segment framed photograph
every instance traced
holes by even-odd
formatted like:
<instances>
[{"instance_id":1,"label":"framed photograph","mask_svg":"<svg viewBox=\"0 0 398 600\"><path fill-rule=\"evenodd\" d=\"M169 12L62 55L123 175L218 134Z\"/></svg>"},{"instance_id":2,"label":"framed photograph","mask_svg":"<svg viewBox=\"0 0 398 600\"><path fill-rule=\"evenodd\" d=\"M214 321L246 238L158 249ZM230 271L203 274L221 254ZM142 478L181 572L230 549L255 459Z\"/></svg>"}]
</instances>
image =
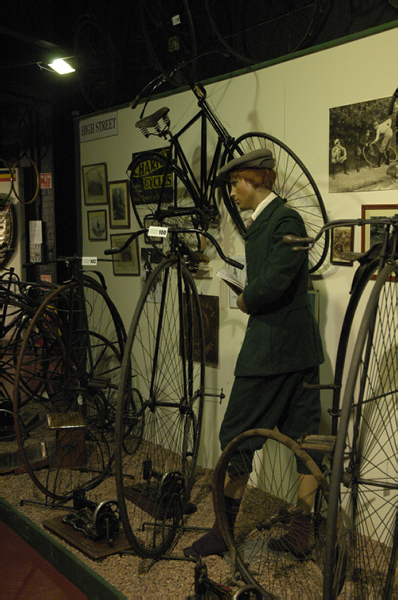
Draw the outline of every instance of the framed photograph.
<instances>
[{"instance_id":1,"label":"framed photograph","mask_svg":"<svg viewBox=\"0 0 398 600\"><path fill-rule=\"evenodd\" d=\"M115 276L140 276L140 270L138 239L136 239L122 252L112 256L113 264L113 272ZM127 241L131 234L115 234L110 236L112 248L117 247L121 247Z\"/></svg>"},{"instance_id":2,"label":"framed photograph","mask_svg":"<svg viewBox=\"0 0 398 600\"><path fill-rule=\"evenodd\" d=\"M88 165L82 167L82 172L84 195L84 201L85 205L95 205L108 204L107 175L107 168L106 163L100 163L96 164Z\"/></svg>"},{"instance_id":3,"label":"framed photograph","mask_svg":"<svg viewBox=\"0 0 398 600\"><path fill-rule=\"evenodd\" d=\"M113 181L108 183L108 188L110 223L110 229L128 229L130 226L130 211L129 200L128 183L126 179L121 181Z\"/></svg>"},{"instance_id":4,"label":"framed photograph","mask_svg":"<svg viewBox=\"0 0 398 600\"><path fill-rule=\"evenodd\" d=\"M352 266L353 262L342 257L342 254L349 252L353 252L354 248L354 226L343 226L334 228L331 231L331 263L336 265L347 266Z\"/></svg>"},{"instance_id":5,"label":"framed photograph","mask_svg":"<svg viewBox=\"0 0 398 600\"><path fill-rule=\"evenodd\" d=\"M364 225L362 227L361 252L366 252L373 244L382 241L385 227L383 224L378 224L376 220L374 224ZM372 218L393 216L398 213L398 205L388 204L380 204L378 205L362 205L362 218L367 219Z\"/></svg>"},{"instance_id":6,"label":"framed photograph","mask_svg":"<svg viewBox=\"0 0 398 600\"><path fill-rule=\"evenodd\" d=\"M107 214L105 210L94 210L87 212L88 226L88 236L89 240L94 241L102 241L107 240Z\"/></svg>"}]
</instances>

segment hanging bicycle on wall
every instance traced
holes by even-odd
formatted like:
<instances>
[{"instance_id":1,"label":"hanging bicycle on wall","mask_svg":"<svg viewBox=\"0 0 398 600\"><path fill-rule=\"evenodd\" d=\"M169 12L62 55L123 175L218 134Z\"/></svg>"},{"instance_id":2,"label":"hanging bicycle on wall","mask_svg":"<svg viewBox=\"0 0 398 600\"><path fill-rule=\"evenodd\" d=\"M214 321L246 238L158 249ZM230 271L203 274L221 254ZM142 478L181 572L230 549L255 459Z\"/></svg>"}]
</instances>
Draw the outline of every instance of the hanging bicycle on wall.
<instances>
[{"instance_id":1,"label":"hanging bicycle on wall","mask_svg":"<svg viewBox=\"0 0 398 600\"><path fill-rule=\"evenodd\" d=\"M240 212L230 197L227 185L218 181L216 176L218 168L234 157L262 148L269 148L275 157L277 177L273 190L286 204L299 212L303 219L309 235L316 235L327 220L327 215L319 189L306 167L294 152L283 142L266 133L260 132L245 133L237 138L232 137L208 102L206 90L203 84L193 82L183 63L171 72L179 72L196 98L199 108L197 113L176 132L172 131L168 107L164 107L145 117L148 103L164 82L164 76L157 77L147 85L132 103L132 108L136 108L141 98L145 99L136 127L140 129L145 137L156 136L168 142L168 146L160 151L147 151L134 154L128 169L132 205L140 227L145 227L148 218L166 225L180 227L190 227L207 230L210 222L219 217L220 194L224 204L240 234L245 235L248 215ZM184 149L183 136L197 122L201 128L201 138L199 174L194 173ZM156 195L145 189L145 182L142 176L148 169L148 164L155 165L153 176L158 172L163 174L165 181L174 181L175 194L170 201L170 188L164 184L159 187ZM329 232L325 231L309 254L310 273L314 273L322 266L327 254ZM212 129L217 134L216 148L211 148L207 133ZM200 250L200 236L190 242ZM185 209L198 207L200 211L184 213ZM161 220L158 211L163 211ZM211 165L207 159L212 156ZM163 209L170 209L167 215Z\"/></svg>"}]
</instances>

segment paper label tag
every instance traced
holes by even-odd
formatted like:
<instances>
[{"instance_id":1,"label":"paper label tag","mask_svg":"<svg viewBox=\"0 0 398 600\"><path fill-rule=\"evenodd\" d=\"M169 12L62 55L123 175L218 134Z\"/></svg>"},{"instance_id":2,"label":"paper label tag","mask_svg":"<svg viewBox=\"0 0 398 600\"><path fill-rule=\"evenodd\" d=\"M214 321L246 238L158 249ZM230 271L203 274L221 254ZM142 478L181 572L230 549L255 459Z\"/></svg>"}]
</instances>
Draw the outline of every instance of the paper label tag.
<instances>
[{"instance_id":1,"label":"paper label tag","mask_svg":"<svg viewBox=\"0 0 398 600\"><path fill-rule=\"evenodd\" d=\"M96 266L97 264L97 257L83 257L82 260L82 265L89 266Z\"/></svg>"},{"instance_id":2,"label":"paper label tag","mask_svg":"<svg viewBox=\"0 0 398 600\"><path fill-rule=\"evenodd\" d=\"M146 234L150 237L167 237L168 231L168 227L150 226L148 230L148 234Z\"/></svg>"}]
</instances>

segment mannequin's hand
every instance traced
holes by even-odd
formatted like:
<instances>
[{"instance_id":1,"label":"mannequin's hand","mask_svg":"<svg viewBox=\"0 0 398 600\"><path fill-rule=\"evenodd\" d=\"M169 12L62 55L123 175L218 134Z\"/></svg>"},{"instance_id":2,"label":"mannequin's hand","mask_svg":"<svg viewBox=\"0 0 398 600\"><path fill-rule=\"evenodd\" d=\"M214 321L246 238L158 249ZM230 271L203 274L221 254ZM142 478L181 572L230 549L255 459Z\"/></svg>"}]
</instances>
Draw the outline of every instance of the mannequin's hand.
<instances>
[{"instance_id":1,"label":"mannequin's hand","mask_svg":"<svg viewBox=\"0 0 398 600\"><path fill-rule=\"evenodd\" d=\"M246 306L243 298L243 294L240 294L237 299L236 302L239 309L243 312L247 314L248 314L248 310Z\"/></svg>"}]
</instances>

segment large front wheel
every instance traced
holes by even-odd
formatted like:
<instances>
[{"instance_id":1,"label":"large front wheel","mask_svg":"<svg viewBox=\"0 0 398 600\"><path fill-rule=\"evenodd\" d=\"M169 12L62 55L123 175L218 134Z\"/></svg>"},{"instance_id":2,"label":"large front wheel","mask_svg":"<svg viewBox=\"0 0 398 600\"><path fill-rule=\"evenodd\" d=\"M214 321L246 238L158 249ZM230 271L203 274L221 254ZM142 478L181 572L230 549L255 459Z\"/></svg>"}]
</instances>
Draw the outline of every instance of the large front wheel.
<instances>
[{"instance_id":1,"label":"large front wheel","mask_svg":"<svg viewBox=\"0 0 398 600\"><path fill-rule=\"evenodd\" d=\"M328 514L324 598L335 598L336 581L345 583L340 595L361 598L389 598L397 596L398 591L395 580L398 546L398 490L397 471L398 439L397 368L398 322L397 307L398 303L397 264L389 264L379 274L365 310L348 374L335 448L331 480L330 509ZM338 524L339 507L341 507L342 522Z\"/></svg>"},{"instance_id":2,"label":"large front wheel","mask_svg":"<svg viewBox=\"0 0 398 600\"><path fill-rule=\"evenodd\" d=\"M149 276L135 311L128 336L119 389L116 423L116 478L120 512L126 536L134 551L141 557L157 557L166 552L174 538L189 499L197 457L202 419L204 380L204 344L202 320L199 298L193 277L177 257L164 260Z\"/></svg>"},{"instance_id":3,"label":"large front wheel","mask_svg":"<svg viewBox=\"0 0 398 600\"><path fill-rule=\"evenodd\" d=\"M245 134L237 139L231 151L225 151L221 161L222 165L235 157L263 148L271 150L275 159L275 170L278 175L273 189L276 194L280 196L286 205L298 211L304 221L308 236L314 237L328 220L326 210L319 190L314 180L305 166L295 153L282 142L267 134L255 132ZM310 273L317 271L323 263L328 251L329 233L325 232L309 253L309 265ZM222 194L226 207L239 231L243 236L246 231L246 222L250 215L240 212L235 203L230 199L228 186L222 185Z\"/></svg>"}]
</instances>

